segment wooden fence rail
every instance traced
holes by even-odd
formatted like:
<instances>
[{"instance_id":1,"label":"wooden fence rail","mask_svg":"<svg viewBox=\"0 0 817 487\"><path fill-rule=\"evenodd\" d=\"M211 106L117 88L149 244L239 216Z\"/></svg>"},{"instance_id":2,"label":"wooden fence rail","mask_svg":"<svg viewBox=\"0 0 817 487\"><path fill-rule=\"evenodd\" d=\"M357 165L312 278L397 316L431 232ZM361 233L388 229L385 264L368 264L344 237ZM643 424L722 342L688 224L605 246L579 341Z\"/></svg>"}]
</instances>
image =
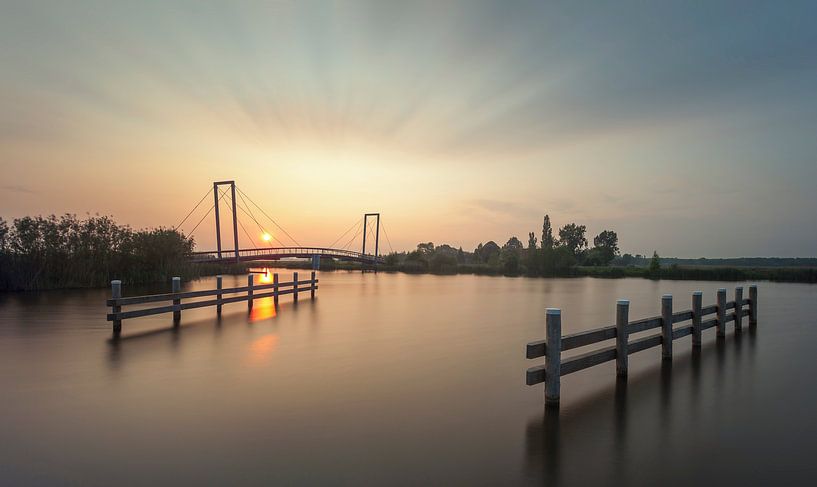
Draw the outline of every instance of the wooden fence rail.
<instances>
[{"instance_id":1,"label":"wooden fence rail","mask_svg":"<svg viewBox=\"0 0 817 487\"><path fill-rule=\"evenodd\" d=\"M616 359L616 370L619 377L626 378L628 367L628 355L658 346L662 346L662 360L672 360L673 341L692 334L692 348L700 348L702 332L714 327L719 340L725 336L727 323L734 322L736 335L742 332L743 317L748 315L750 329L757 326L757 285L750 285L748 299L743 299L743 287L736 287L734 301L726 302L726 289L722 288L717 291L717 304L702 307L703 292L695 292L692 296L692 310L673 312L672 295L663 295L661 301L661 315L629 322L629 300L618 300L616 310L616 324L562 336L561 331L561 309L548 308L546 312L546 339L527 344L526 357L530 359L545 357L545 364L529 368L526 375L526 384L531 385L545 382L545 401L547 405L558 406L560 395L560 377L575 372ZM614 345L562 359L561 352L615 339ZM660 327L660 333L640 338L629 340L629 335L646 331ZM677 327L672 325L687 321L692 323ZM703 319L714 314L713 318Z\"/></svg>"},{"instance_id":2,"label":"wooden fence rail","mask_svg":"<svg viewBox=\"0 0 817 487\"><path fill-rule=\"evenodd\" d=\"M107 316L107 321L112 321L114 335L121 334L122 320L165 313L173 313L173 322L180 322L182 310L216 306L216 313L220 315L224 304L246 301L249 309L253 309L253 300L268 297L272 297L277 307L279 296L292 294L294 303L298 301L298 293L309 292L313 300L319 283L314 270L309 280L298 280L298 272L293 273L292 281L280 283L278 273L273 273L273 283L267 284L255 285L253 273L248 275L247 286L227 288L222 288L222 276L216 276L216 289L181 292L181 281L179 277L173 277L171 293L137 296L121 297L121 281L115 280L111 282L111 299L106 300L106 305L111 307L111 311ZM123 306L151 303L156 302L169 302L173 304L149 308L144 308L127 311L122 311ZM215 295L215 299L202 300L183 303L184 299L209 297ZM237 295L225 297L232 294Z\"/></svg>"}]
</instances>

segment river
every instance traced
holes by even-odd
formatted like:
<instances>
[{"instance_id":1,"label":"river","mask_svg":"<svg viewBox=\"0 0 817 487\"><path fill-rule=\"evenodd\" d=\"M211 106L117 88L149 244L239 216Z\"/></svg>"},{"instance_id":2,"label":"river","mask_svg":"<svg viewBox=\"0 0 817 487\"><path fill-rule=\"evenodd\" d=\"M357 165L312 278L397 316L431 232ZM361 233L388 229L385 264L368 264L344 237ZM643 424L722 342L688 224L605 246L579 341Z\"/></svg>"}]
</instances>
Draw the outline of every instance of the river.
<instances>
[{"instance_id":1,"label":"river","mask_svg":"<svg viewBox=\"0 0 817 487\"><path fill-rule=\"evenodd\" d=\"M734 336L731 324L725 341L716 342L713 329L705 331L701 353L692 354L690 336L674 342L675 356L670 366L661 366L660 347L630 356L630 382L617 384L613 362L563 377L561 411L545 412L543 385L525 386L525 369L542 361L525 359L525 343L544 338L546 307L561 307L564 334L613 323L616 298L630 298L630 320L659 315L661 294L673 293L676 310L690 308L692 291L704 290L704 306L714 303L717 287L728 287L730 299L736 283L623 279L542 279L345 272L320 272L320 288L314 301L304 294L297 306L285 295L276 311L269 299L258 300L249 314L244 303L226 305L220 320L212 308L184 311L180 328L173 329L169 314L124 321L122 339L111 341L110 323L105 322L107 289L0 294L0 484L5 485L404 485L696 485L810 485L817 472L817 316L817 285L759 283L759 323L756 332ZM183 284L185 290L215 288L213 277ZM169 291L169 285L161 288L123 288L123 295ZM245 284L245 276L225 276L225 287Z\"/></svg>"}]
</instances>

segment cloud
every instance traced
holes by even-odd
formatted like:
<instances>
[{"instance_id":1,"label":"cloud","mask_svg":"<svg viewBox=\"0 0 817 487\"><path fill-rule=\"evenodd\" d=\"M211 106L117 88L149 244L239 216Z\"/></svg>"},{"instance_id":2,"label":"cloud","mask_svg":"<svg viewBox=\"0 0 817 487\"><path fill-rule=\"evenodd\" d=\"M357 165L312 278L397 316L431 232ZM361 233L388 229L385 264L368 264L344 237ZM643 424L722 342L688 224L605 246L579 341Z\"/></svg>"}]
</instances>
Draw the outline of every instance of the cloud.
<instances>
[{"instance_id":1,"label":"cloud","mask_svg":"<svg viewBox=\"0 0 817 487\"><path fill-rule=\"evenodd\" d=\"M20 185L0 185L0 190L21 193L32 194L36 192L24 186Z\"/></svg>"}]
</instances>

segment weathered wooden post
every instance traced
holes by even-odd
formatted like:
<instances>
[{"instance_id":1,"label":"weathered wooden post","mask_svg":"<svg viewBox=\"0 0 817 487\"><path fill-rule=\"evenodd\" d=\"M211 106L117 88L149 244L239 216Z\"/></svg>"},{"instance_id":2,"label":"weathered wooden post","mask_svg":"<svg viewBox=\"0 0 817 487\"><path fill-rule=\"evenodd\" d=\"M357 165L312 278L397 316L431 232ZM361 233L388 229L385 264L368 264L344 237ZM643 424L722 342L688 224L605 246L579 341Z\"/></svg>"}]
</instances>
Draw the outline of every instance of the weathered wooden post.
<instances>
[{"instance_id":1,"label":"weathered wooden post","mask_svg":"<svg viewBox=\"0 0 817 487\"><path fill-rule=\"evenodd\" d=\"M545 398L546 406L553 406L558 407L560 396L561 352L561 310L557 308L546 308L546 343L545 366Z\"/></svg>"},{"instance_id":2,"label":"weathered wooden post","mask_svg":"<svg viewBox=\"0 0 817 487\"><path fill-rule=\"evenodd\" d=\"M248 274L247 285L248 289L247 294L248 309L251 310L253 306L253 293L254 277L253 273Z\"/></svg>"},{"instance_id":3,"label":"weathered wooden post","mask_svg":"<svg viewBox=\"0 0 817 487\"><path fill-rule=\"evenodd\" d=\"M296 304L298 301L298 272L293 272L293 300Z\"/></svg>"},{"instance_id":4,"label":"weathered wooden post","mask_svg":"<svg viewBox=\"0 0 817 487\"><path fill-rule=\"evenodd\" d=\"M666 294L662 296L661 306L662 320L662 359L667 360L672 360L672 313L672 294Z\"/></svg>"},{"instance_id":5,"label":"weathered wooden post","mask_svg":"<svg viewBox=\"0 0 817 487\"><path fill-rule=\"evenodd\" d=\"M719 339L725 337L726 323L726 288L719 288L717 291L717 330L716 335Z\"/></svg>"},{"instance_id":6,"label":"weathered wooden post","mask_svg":"<svg viewBox=\"0 0 817 487\"><path fill-rule=\"evenodd\" d=\"M179 307L181 303L181 298L174 298L173 301L174 310L173 313L173 319L174 323L179 323L181 316L181 309L177 307ZM181 290L180 281L180 277L172 277L172 293L179 293Z\"/></svg>"},{"instance_id":7,"label":"weathered wooden post","mask_svg":"<svg viewBox=\"0 0 817 487\"><path fill-rule=\"evenodd\" d=\"M692 311L693 315L692 320L692 344L693 348L700 348L702 341L702 331L701 327L702 319L701 312L702 314L702 299L703 293L700 291L695 291L692 296Z\"/></svg>"},{"instance_id":8,"label":"weathered wooden post","mask_svg":"<svg viewBox=\"0 0 817 487\"><path fill-rule=\"evenodd\" d=\"M316 286L315 282L316 278L316 272L313 270L311 273L311 282L310 295L311 299L314 299L315 297Z\"/></svg>"},{"instance_id":9,"label":"weathered wooden post","mask_svg":"<svg viewBox=\"0 0 817 487\"><path fill-rule=\"evenodd\" d=\"M217 306L217 315L221 316L222 310L222 293L220 292L216 294ZM223 280L221 275L217 275L216 280L217 290L221 290L223 287Z\"/></svg>"},{"instance_id":10,"label":"weathered wooden post","mask_svg":"<svg viewBox=\"0 0 817 487\"><path fill-rule=\"evenodd\" d=\"M751 329L757 326L757 285L753 284L749 286L749 301L750 299L749 308L749 325Z\"/></svg>"},{"instance_id":11,"label":"weathered wooden post","mask_svg":"<svg viewBox=\"0 0 817 487\"><path fill-rule=\"evenodd\" d=\"M628 373L628 322L629 300L621 299L617 301L616 314L616 371L618 377L626 378Z\"/></svg>"},{"instance_id":12,"label":"weathered wooden post","mask_svg":"<svg viewBox=\"0 0 817 487\"><path fill-rule=\"evenodd\" d=\"M117 300L122 298L121 290L121 280L111 280L111 294L112 300ZM121 332L122 323L120 319L113 319L113 336L119 336ZM112 307L112 313L115 314L121 312L121 307L115 301Z\"/></svg>"},{"instance_id":13,"label":"weathered wooden post","mask_svg":"<svg viewBox=\"0 0 817 487\"><path fill-rule=\"evenodd\" d=\"M273 294L274 306L278 307L279 295L279 277L278 273L274 273L273 276Z\"/></svg>"},{"instance_id":14,"label":"weathered wooden post","mask_svg":"<svg viewBox=\"0 0 817 487\"><path fill-rule=\"evenodd\" d=\"M742 331L742 311L743 291L743 287L739 286L735 288L735 333L739 335Z\"/></svg>"}]
</instances>

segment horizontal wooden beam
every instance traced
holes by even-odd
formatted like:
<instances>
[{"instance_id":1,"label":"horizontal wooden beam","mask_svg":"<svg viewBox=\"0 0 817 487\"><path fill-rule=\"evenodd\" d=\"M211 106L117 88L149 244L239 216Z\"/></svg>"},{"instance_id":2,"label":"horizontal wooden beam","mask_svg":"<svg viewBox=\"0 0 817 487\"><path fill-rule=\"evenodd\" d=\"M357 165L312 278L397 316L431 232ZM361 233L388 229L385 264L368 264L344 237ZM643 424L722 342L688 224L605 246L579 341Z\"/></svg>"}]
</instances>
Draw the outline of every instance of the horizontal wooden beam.
<instances>
[{"instance_id":1,"label":"horizontal wooden beam","mask_svg":"<svg viewBox=\"0 0 817 487\"><path fill-rule=\"evenodd\" d=\"M544 365L540 365L527 369L526 374L526 385L530 385L529 386L545 382L545 373L546 369Z\"/></svg>"},{"instance_id":2,"label":"horizontal wooden beam","mask_svg":"<svg viewBox=\"0 0 817 487\"><path fill-rule=\"evenodd\" d=\"M107 314L107 321L120 320L134 318L190 309L194 309L204 307L246 301L251 298L247 295L240 296L226 297L220 300L216 299L211 300L186 303L182 303L178 305L171 305L154 308L136 310ZM268 297L274 297L277 293L274 291L263 293L253 293L252 299L258 299ZM277 295L285 295L294 293L294 289L278 290ZM298 292L309 292L312 290L311 286L302 288L299 287ZM315 285L315 290L319 287Z\"/></svg>"},{"instance_id":3,"label":"horizontal wooden beam","mask_svg":"<svg viewBox=\"0 0 817 487\"><path fill-rule=\"evenodd\" d=\"M717 324L717 318L714 318L709 320L703 321L701 323L701 331L711 328L715 327Z\"/></svg>"},{"instance_id":4,"label":"horizontal wooden beam","mask_svg":"<svg viewBox=\"0 0 817 487\"><path fill-rule=\"evenodd\" d=\"M704 316L717 313L717 305L710 305L712 306L703 307L701 310L701 316Z\"/></svg>"},{"instance_id":5,"label":"horizontal wooden beam","mask_svg":"<svg viewBox=\"0 0 817 487\"><path fill-rule=\"evenodd\" d=\"M562 376L613 360L616 358L616 346L611 346L595 351L589 352L566 359L561 361L561 371L560 375Z\"/></svg>"},{"instance_id":6,"label":"horizontal wooden beam","mask_svg":"<svg viewBox=\"0 0 817 487\"><path fill-rule=\"evenodd\" d=\"M673 329L672 334L672 340L676 340L681 338L692 334L693 329L692 325L688 325Z\"/></svg>"},{"instance_id":7,"label":"horizontal wooden beam","mask_svg":"<svg viewBox=\"0 0 817 487\"><path fill-rule=\"evenodd\" d=\"M616 330L614 326L607 326L605 327L597 328L568 335L562 336L561 350L564 351L584 346L593 344L610 339L616 338Z\"/></svg>"},{"instance_id":8,"label":"horizontal wooden beam","mask_svg":"<svg viewBox=\"0 0 817 487\"><path fill-rule=\"evenodd\" d=\"M685 311L681 311L677 312L672 315L672 319L673 323L676 323L691 320L693 317L693 313L690 309Z\"/></svg>"},{"instance_id":9,"label":"horizontal wooden beam","mask_svg":"<svg viewBox=\"0 0 817 487\"><path fill-rule=\"evenodd\" d=\"M657 328L661 326L662 318L660 317L652 317L631 322L628 325L628 334L633 334L652 329Z\"/></svg>"},{"instance_id":10,"label":"horizontal wooden beam","mask_svg":"<svg viewBox=\"0 0 817 487\"><path fill-rule=\"evenodd\" d=\"M662 336L659 334L653 335L634 340L628 343L627 349L628 351L628 355L632 354L651 348L661 345L662 341Z\"/></svg>"},{"instance_id":11,"label":"horizontal wooden beam","mask_svg":"<svg viewBox=\"0 0 817 487\"><path fill-rule=\"evenodd\" d=\"M106 300L106 306L122 306L136 304L141 304L153 302L170 301L177 299L184 299L237 293L242 292L246 292L251 288L246 286L230 288L182 292L183 293L169 293L127 297ZM273 289L276 284L259 284L252 287L253 291ZM317 286L318 279L313 280L310 279L302 281L298 280L298 286L310 286L314 282ZM295 281L278 283L279 289L293 286Z\"/></svg>"},{"instance_id":12,"label":"horizontal wooden beam","mask_svg":"<svg viewBox=\"0 0 817 487\"><path fill-rule=\"evenodd\" d=\"M538 340L540 341L531 342L527 344L526 349L526 358L529 359L537 358L546 356L546 340Z\"/></svg>"}]
</instances>

